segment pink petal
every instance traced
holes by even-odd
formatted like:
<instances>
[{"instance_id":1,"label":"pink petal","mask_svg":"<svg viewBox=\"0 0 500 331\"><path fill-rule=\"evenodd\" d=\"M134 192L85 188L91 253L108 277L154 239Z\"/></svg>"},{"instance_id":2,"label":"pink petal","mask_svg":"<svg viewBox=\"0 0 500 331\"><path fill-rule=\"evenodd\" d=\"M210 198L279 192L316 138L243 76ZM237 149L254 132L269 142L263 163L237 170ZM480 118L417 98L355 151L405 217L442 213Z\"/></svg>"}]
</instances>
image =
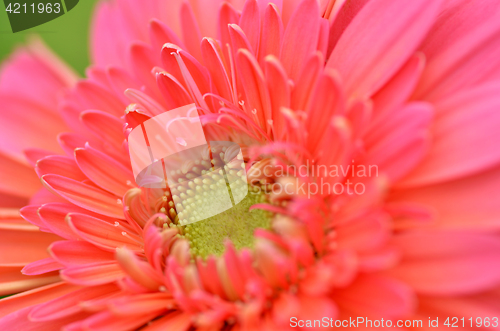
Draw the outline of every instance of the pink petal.
<instances>
[{"instance_id":1,"label":"pink petal","mask_svg":"<svg viewBox=\"0 0 500 331\"><path fill-rule=\"evenodd\" d=\"M0 150L19 160L24 160L23 150L27 148L39 148L56 152L62 151L57 144L55 133L67 130L67 127L59 115L41 107L25 98L16 98L9 94L5 94L0 89L0 97L2 100L2 129L0 133ZM54 105L52 107L56 108L58 106ZM57 94L57 91L52 92Z\"/></svg>"},{"instance_id":2,"label":"pink petal","mask_svg":"<svg viewBox=\"0 0 500 331\"><path fill-rule=\"evenodd\" d=\"M300 306L300 310L297 315L298 318L304 320L313 320L322 319L325 315L335 320L338 315L338 309L337 305L333 299L326 297L310 297L302 294L299 298Z\"/></svg>"},{"instance_id":3,"label":"pink petal","mask_svg":"<svg viewBox=\"0 0 500 331\"><path fill-rule=\"evenodd\" d=\"M103 331L110 330L125 330L136 329L147 323L152 320L159 315L159 311L155 311L152 313L137 315L122 316L121 318L117 318L116 315L108 311L105 311L98 313L80 323L83 330Z\"/></svg>"},{"instance_id":4,"label":"pink petal","mask_svg":"<svg viewBox=\"0 0 500 331\"><path fill-rule=\"evenodd\" d=\"M0 208L0 229L14 230L35 231L39 231L38 226L32 225L34 224L30 222L25 220L25 216L20 214L20 210L14 209ZM36 210L30 213L30 216L36 216L33 218L39 218L36 214ZM25 210L26 207L21 209L21 213L24 208Z\"/></svg>"},{"instance_id":5,"label":"pink petal","mask_svg":"<svg viewBox=\"0 0 500 331\"><path fill-rule=\"evenodd\" d=\"M63 282L57 283L41 287L5 298L0 301L0 317L2 317L13 312L20 310L26 307L34 305L54 299L67 293L72 292L80 288L79 286L74 285Z\"/></svg>"},{"instance_id":6,"label":"pink petal","mask_svg":"<svg viewBox=\"0 0 500 331\"><path fill-rule=\"evenodd\" d=\"M346 89L349 95L359 96L363 97L371 94L376 91L392 77L413 53L428 31L437 16L441 1L431 1L419 0L413 1L409 4L398 1L386 0L374 0L365 5L348 26L335 47L328 61L327 67L336 68L344 79Z\"/></svg>"},{"instance_id":7,"label":"pink petal","mask_svg":"<svg viewBox=\"0 0 500 331\"><path fill-rule=\"evenodd\" d=\"M27 46L21 49L17 49L9 59L5 61L1 69L0 80L0 92L17 98L31 101L38 109L56 114L56 109L58 94L61 89L72 85L77 81L77 76L74 71L63 62L49 49L45 45L40 38L31 38Z\"/></svg>"},{"instance_id":8,"label":"pink petal","mask_svg":"<svg viewBox=\"0 0 500 331\"><path fill-rule=\"evenodd\" d=\"M7 266L23 266L31 262L46 258L48 257L47 248L51 243L61 238L52 234L37 231L9 230L0 230L0 236L3 238L0 242L0 251L5 252L0 255L0 265Z\"/></svg>"},{"instance_id":9,"label":"pink petal","mask_svg":"<svg viewBox=\"0 0 500 331\"><path fill-rule=\"evenodd\" d=\"M31 330L44 331L61 330L71 323L79 320L84 319L90 315L87 313L82 313L65 318L53 321L39 322L33 322L29 317L30 312L33 310L33 306L27 307L14 312L0 319L0 324L7 330Z\"/></svg>"},{"instance_id":10,"label":"pink petal","mask_svg":"<svg viewBox=\"0 0 500 331\"><path fill-rule=\"evenodd\" d=\"M79 240L67 240L65 241L57 241L51 244L49 248L49 252L54 259L65 266L75 266L92 263L114 261L114 254L103 250L90 243Z\"/></svg>"},{"instance_id":11,"label":"pink petal","mask_svg":"<svg viewBox=\"0 0 500 331\"><path fill-rule=\"evenodd\" d=\"M330 121L333 116L342 114L345 110L345 98L338 75L334 72L330 71L325 71L319 78L318 84L311 93L307 106L305 109L308 115L306 125L309 134L308 137L308 145L311 151L315 150L319 142L324 135Z\"/></svg>"},{"instance_id":12,"label":"pink petal","mask_svg":"<svg viewBox=\"0 0 500 331\"><path fill-rule=\"evenodd\" d=\"M494 83L486 86L481 86L453 96L436 104L436 118L432 128L433 138L433 143L430 150L425 159L400 185L402 187L427 185L454 179L479 172L500 163L500 152L491 136L496 132L500 124L500 117L497 110L500 106L500 97L498 93L499 83Z\"/></svg>"},{"instance_id":13,"label":"pink petal","mask_svg":"<svg viewBox=\"0 0 500 331\"><path fill-rule=\"evenodd\" d=\"M29 205L31 206L27 206L23 207L20 211L20 214L25 220L39 228L45 232L49 232L48 228L44 221L40 218L38 214L38 209L41 207L38 205Z\"/></svg>"},{"instance_id":14,"label":"pink petal","mask_svg":"<svg viewBox=\"0 0 500 331\"><path fill-rule=\"evenodd\" d=\"M265 8L265 12L263 20L262 29L261 40L259 50L259 58L261 63L264 58L268 55L273 55L278 57L280 52L280 48L284 30L282 21L279 14L278 10L274 4L268 3Z\"/></svg>"},{"instance_id":15,"label":"pink petal","mask_svg":"<svg viewBox=\"0 0 500 331\"><path fill-rule=\"evenodd\" d=\"M92 243L97 246L109 251L114 251L118 247L127 247L134 251L142 251L143 247L142 248L143 243L139 241L140 239L132 232L120 225L119 222L112 224L85 214L72 213L67 215L66 219L71 228L82 238L87 241Z\"/></svg>"},{"instance_id":16,"label":"pink petal","mask_svg":"<svg viewBox=\"0 0 500 331\"><path fill-rule=\"evenodd\" d=\"M444 48L430 59L425 69L420 82L414 94L415 98L430 100L435 101L455 94L464 89L473 87L479 84L498 79L500 71L500 53L499 49L500 25L500 20L497 18L476 26L447 47ZM477 7L484 7L484 3L483 5Z\"/></svg>"},{"instance_id":17,"label":"pink petal","mask_svg":"<svg viewBox=\"0 0 500 331\"><path fill-rule=\"evenodd\" d=\"M220 42L226 61L229 61L229 56L227 48L227 44L231 45L231 38L229 34L229 24L238 24L240 17L240 13L237 12L231 4L227 2L223 2L220 8L218 18L219 16L218 23L217 32L218 38L217 38Z\"/></svg>"},{"instance_id":18,"label":"pink petal","mask_svg":"<svg viewBox=\"0 0 500 331\"><path fill-rule=\"evenodd\" d=\"M43 205L36 211L43 223L43 226L51 230L49 231L67 239L78 239L78 236L76 236L68 225L65 219L66 215L70 213L86 213L96 217L99 217L109 222L114 222L114 219L109 219L104 216L97 214L91 212L72 204L56 202L54 203L48 203ZM34 220L29 217L30 222ZM31 207L25 207L30 209Z\"/></svg>"},{"instance_id":19,"label":"pink petal","mask_svg":"<svg viewBox=\"0 0 500 331\"><path fill-rule=\"evenodd\" d=\"M43 158L54 154L53 152L41 149L35 148L24 149L24 154L29 163L32 167L35 167L37 161Z\"/></svg>"},{"instance_id":20,"label":"pink petal","mask_svg":"<svg viewBox=\"0 0 500 331\"><path fill-rule=\"evenodd\" d=\"M273 131L276 138L281 139L286 132L284 131L285 120L281 112L282 107L288 108L290 107L291 89L288 83L288 79L285 71L278 59L272 55L267 57L266 56L264 68L265 68L267 86L269 93L272 112L273 127Z\"/></svg>"},{"instance_id":21,"label":"pink petal","mask_svg":"<svg viewBox=\"0 0 500 331\"><path fill-rule=\"evenodd\" d=\"M106 216L115 217L119 219L124 219L123 212L123 206L120 199L115 196L94 187L63 177L56 175L46 175L41 178L43 183L49 188L69 201L83 208Z\"/></svg>"},{"instance_id":22,"label":"pink petal","mask_svg":"<svg viewBox=\"0 0 500 331\"><path fill-rule=\"evenodd\" d=\"M120 316L138 315L152 312L165 310L167 306L173 304L174 300L171 294L158 292L156 293L148 293L119 298L112 301L109 308L116 314Z\"/></svg>"},{"instance_id":23,"label":"pink petal","mask_svg":"<svg viewBox=\"0 0 500 331\"><path fill-rule=\"evenodd\" d=\"M150 264L146 262L141 260L131 251L124 248L120 248L116 250L116 259L123 270L133 279L138 283L145 287L154 291L157 291L162 283L161 277L158 276Z\"/></svg>"},{"instance_id":24,"label":"pink petal","mask_svg":"<svg viewBox=\"0 0 500 331\"><path fill-rule=\"evenodd\" d=\"M92 137L87 136L83 136L75 133L60 133L57 138L59 143L65 152L68 156L73 157L74 155L74 150L77 148L81 148L85 147L86 143L91 143L93 147L100 148L103 146L99 141L95 141Z\"/></svg>"},{"instance_id":25,"label":"pink petal","mask_svg":"<svg viewBox=\"0 0 500 331\"><path fill-rule=\"evenodd\" d=\"M171 75L176 78L181 85L185 88L187 87L185 82L180 68L175 56L172 54L183 48L176 45L167 43L162 48L160 55L161 59L162 67L165 71L167 73ZM160 86L160 91L162 92Z\"/></svg>"},{"instance_id":26,"label":"pink petal","mask_svg":"<svg viewBox=\"0 0 500 331\"><path fill-rule=\"evenodd\" d=\"M12 157L8 156L1 152L0 153L0 192L6 194L21 198L27 199L40 188L39 184L36 179L36 175L31 167L27 166L24 162L22 163L13 159Z\"/></svg>"},{"instance_id":27,"label":"pink petal","mask_svg":"<svg viewBox=\"0 0 500 331\"><path fill-rule=\"evenodd\" d=\"M230 81L225 66L219 46L215 40L207 38L203 38L201 45L201 50L203 58L205 65L208 69L215 85L217 89L219 95L227 100L232 100L232 94Z\"/></svg>"},{"instance_id":28,"label":"pink petal","mask_svg":"<svg viewBox=\"0 0 500 331\"><path fill-rule=\"evenodd\" d=\"M422 232L404 233L394 237L394 243L400 248L403 258L400 264L388 273L407 283L419 293L433 295L461 295L479 292L490 288L500 282L500 242L497 236L485 234L479 234L454 231Z\"/></svg>"},{"instance_id":29,"label":"pink petal","mask_svg":"<svg viewBox=\"0 0 500 331\"><path fill-rule=\"evenodd\" d=\"M84 110L91 109L99 110L118 116L122 116L125 105L111 93L100 85L88 80L80 80L73 93L75 98L80 102L81 106Z\"/></svg>"},{"instance_id":30,"label":"pink petal","mask_svg":"<svg viewBox=\"0 0 500 331\"><path fill-rule=\"evenodd\" d=\"M355 282L344 289L338 289L334 295L335 301L339 303L341 309L355 316L394 318L406 316L415 310L416 300L411 288L400 282L389 278L377 275L365 275L357 278ZM363 298L360 302L359 298Z\"/></svg>"},{"instance_id":31,"label":"pink petal","mask_svg":"<svg viewBox=\"0 0 500 331\"><path fill-rule=\"evenodd\" d=\"M216 37L216 20L218 12L222 2L221 0L192 0L190 2L193 8L193 10L196 16L196 21L198 22L202 36L214 38ZM171 6L169 3L169 9ZM198 41L202 39L200 38Z\"/></svg>"},{"instance_id":32,"label":"pink petal","mask_svg":"<svg viewBox=\"0 0 500 331\"><path fill-rule=\"evenodd\" d=\"M80 118L82 122L89 130L103 141L111 148L121 152L123 142L125 137L124 136L122 127L124 122L114 116L104 112L89 110L81 113Z\"/></svg>"},{"instance_id":33,"label":"pink petal","mask_svg":"<svg viewBox=\"0 0 500 331\"><path fill-rule=\"evenodd\" d=\"M302 0L293 13L284 33L280 54L280 59L290 78L294 80L298 79L301 72L311 54L315 51L318 43L318 38L320 25L319 20L319 10L317 0Z\"/></svg>"},{"instance_id":34,"label":"pink petal","mask_svg":"<svg viewBox=\"0 0 500 331\"><path fill-rule=\"evenodd\" d=\"M334 1L337 8L337 12L335 13L331 12L329 19L331 23L329 38L329 43L328 48L327 55L330 55L333 49L342 35L355 17L366 4L370 0L360 0L356 1Z\"/></svg>"},{"instance_id":35,"label":"pink petal","mask_svg":"<svg viewBox=\"0 0 500 331\"><path fill-rule=\"evenodd\" d=\"M56 155L51 155L37 161L35 169L39 177L41 177L47 174L54 174L73 179L77 181L82 181L87 178L82 172L72 157Z\"/></svg>"},{"instance_id":36,"label":"pink petal","mask_svg":"<svg viewBox=\"0 0 500 331\"><path fill-rule=\"evenodd\" d=\"M260 122L261 127L269 127L268 119L272 119L269 93L266 87L264 75L255 58L248 50L242 49L238 51L236 60L243 83L247 104L247 115L254 118Z\"/></svg>"},{"instance_id":37,"label":"pink petal","mask_svg":"<svg viewBox=\"0 0 500 331\"><path fill-rule=\"evenodd\" d=\"M143 91L161 101L158 97L160 96L156 83L155 76L151 73L157 61L150 45L142 42L134 42L130 47L130 59L132 70L137 80L144 86ZM122 107L121 111L121 115L123 115L124 110Z\"/></svg>"},{"instance_id":38,"label":"pink petal","mask_svg":"<svg viewBox=\"0 0 500 331\"><path fill-rule=\"evenodd\" d=\"M388 216L383 214L373 213L346 222L337 226L337 239L339 249L346 249L360 251L370 251L384 244L390 238L390 228Z\"/></svg>"},{"instance_id":39,"label":"pink petal","mask_svg":"<svg viewBox=\"0 0 500 331\"><path fill-rule=\"evenodd\" d=\"M154 51L157 52L157 50L162 48L165 43L171 43L185 49L185 47L180 39L170 27L161 21L157 19L152 19L149 24L149 30L151 42L153 46Z\"/></svg>"},{"instance_id":40,"label":"pink petal","mask_svg":"<svg viewBox=\"0 0 500 331\"><path fill-rule=\"evenodd\" d=\"M94 149L87 145L84 149L79 148L75 149L75 159L79 167L87 176L90 180L103 189L118 196L123 196L127 191L133 187L134 179L133 175L129 168L127 168L109 156Z\"/></svg>"},{"instance_id":41,"label":"pink petal","mask_svg":"<svg viewBox=\"0 0 500 331\"><path fill-rule=\"evenodd\" d=\"M247 0L244 5L238 25L244 32L254 52L254 54L258 54L260 34L260 25L261 27L260 18L259 6L256 0Z\"/></svg>"},{"instance_id":42,"label":"pink petal","mask_svg":"<svg viewBox=\"0 0 500 331\"><path fill-rule=\"evenodd\" d=\"M367 142L367 153L365 161L365 165L377 165L377 171L386 175L393 183L407 174L424 158L429 147L429 133L427 132L433 113L431 105L424 103L409 103L406 107L401 109L393 116L371 133Z\"/></svg>"},{"instance_id":43,"label":"pink petal","mask_svg":"<svg viewBox=\"0 0 500 331\"><path fill-rule=\"evenodd\" d=\"M90 300L113 293L118 292L118 287L113 284L107 284L98 286L88 287L72 292L47 302L36 306L30 311L29 318L33 321L53 321L82 311L82 307L79 302Z\"/></svg>"},{"instance_id":44,"label":"pink petal","mask_svg":"<svg viewBox=\"0 0 500 331\"><path fill-rule=\"evenodd\" d=\"M111 262L102 262L77 266L67 268L61 271L61 277L65 280L72 283L88 287L89 286L94 286L106 284L114 282L126 276L126 275L115 261Z\"/></svg>"},{"instance_id":45,"label":"pink petal","mask_svg":"<svg viewBox=\"0 0 500 331\"><path fill-rule=\"evenodd\" d=\"M108 67L107 72L108 80L116 96L119 97L122 102L127 103L128 101L123 93L127 88L140 89L141 85L139 81L132 77L130 73L123 69L116 67Z\"/></svg>"},{"instance_id":46,"label":"pink petal","mask_svg":"<svg viewBox=\"0 0 500 331\"><path fill-rule=\"evenodd\" d=\"M66 200L43 187L41 189L32 196L31 197L29 201L29 205L41 205L49 203L57 202L62 203L62 202L66 202Z\"/></svg>"},{"instance_id":47,"label":"pink petal","mask_svg":"<svg viewBox=\"0 0 500 331\"><path fill-rule=\"evenodd\" d=\"M478 27L498 19L499 18L498 3L494 0L488 0L477 3L475 1L463 0L448 0L443 3L442 11L431 30L432 32L427 36L420 49L425 53L426 58L431 59L437 56L469 33Z\"/></svg>"},{"instance_id":48,"label":"pink petal","mask_svg":"<svg viewBox=\"0 0 500 331\"><path fill-rule=\"evenodd\" d=\"M172 75L165 72L161 72L156 75L157 83L160 90L162 94L168 108L173 109L187 105L193 103L193 100L180 81Z\"/></svg>"},{"instance_id":49,"label":"pink petal","mask_svg":"<svg viewBox=\"0 0 500 331\"><path fill-rule=\"evenodd\" d=\"M180 13L180 19L182 30L182 34L184 42L186 46L187 51L197 59L201 60L201 55L200 44L202 37L200 30L191 6L188 2L183 2Z\"/></svg>"},{"instance_id":50,"label":"pink petal","mask_svg":"<svg viewBox=\"0 0 500 331\"><path fill-rule=\"evenodd\" d=\"M291 105L292 109L303 110L305 109L308 103L312 93L315 87L321 71L323 70L324 64L324 60L319 52L316 52L309 55L300 73L296 80L295 86L292 93L292 100Z\"/></svg>"},{"instance_id":51,"label":"pink petal","mask_svg":"<svg viewBox=\"0 0 500 331\"><path fill-rule=\"evenodd\" d=\"M369 133L377 129L379 125L389 119L389 117L393 116L393 112L400 108L408 100L417 84L425 65L425 59L422 53L417 53L409 59L405 65L374 95L372 99L374 104L373 109L373 118L367 131Z\"/></svg>"},{"instance_id":52,"label":"pink petal","mask_svg":"<svg viewBox=\"0 0 500 331\"><path fill-rule=\"evenodd\" d=\"M495 229L500 229L500 213L498 207L500 203L500 197L497 193L500 179L500 169L497 167L489 171L483 172L477 175L458 179L453 181L407 190L395 190L391 195L388 200L394 202L409 202L421 204L434 209L436 216L432 225L439 228L464 229L472 230Z\"/></svg>"},{"instance_id":53,"label":"pink petal","mask_svg":"<svg viewBox=\"0 0 500 331\"><path fill-rule=\"evenodd\" d=\"M143 329L143 331L159 331L168 330L187 331L190 327L192 323L191 318L188 314L179 311L175 311L159 319L154 321Z\"/></svg>"},{"instance_id":54,"label":"pink petal","mask_svg":"<svg viewBox=\"0 0 500 331\"><path fill-rule=\"evenodd\" d=\"M44 286L56 282L60 281L60 277L54 273L51 273L39 276L27 276L22 274L21 271L22 267L0 267L0 296L1 296L19 293Z\"/></svg>"},{"instance_id":55,"label":"pink petal","mask_svg":"<svg viewBox=\"0 0 500 331\"><path fill-rule=\"evenodd\" d=\"M23 268L22 273L26 275L38 275L53 271L59 270L64 267L64 266L59 263L52 258L50 257L51 258L47 258L33 262L27 265Z\"/></svg>"},{"instance_id":56,"label":"pink petal","mask_svg":"<svg viewBox=\"0 0 500 331\"><path fill-rule=\"evenodd\" d=\"M235 53L240 49L245 49L249 50L252 54L254 53L253 49L249 41L244 32L238 25L234 24L230 24L228 27L231 40L231 46L234 53Z\"/></svg>"}]
</instances>

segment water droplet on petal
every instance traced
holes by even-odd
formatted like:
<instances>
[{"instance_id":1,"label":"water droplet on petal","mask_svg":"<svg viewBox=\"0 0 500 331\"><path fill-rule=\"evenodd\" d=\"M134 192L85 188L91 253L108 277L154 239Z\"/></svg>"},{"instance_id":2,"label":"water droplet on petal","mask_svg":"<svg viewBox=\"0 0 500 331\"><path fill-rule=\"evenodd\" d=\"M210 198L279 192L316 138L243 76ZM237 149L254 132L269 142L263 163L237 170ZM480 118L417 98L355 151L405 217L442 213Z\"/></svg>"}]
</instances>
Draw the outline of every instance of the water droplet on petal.
<instances>
[{"instance_id":1,"label":"water droplet on petal","mask_svg":"<svg viewBox=\"0 0 500 331\"><path fill-rule=\"evenodd\" d=\"M177 137L176 140L177 143L182 146L187 146L187 145L186 141L182 138L181 137Z\"/></svg>"},{"instance_id":2,"label":"water droplet on petal","mask_svg":"<svg viewBox=\"0 0 500 331\"><path fill-rule=\"evenodd\" d=\"M116 227L118 227L120 225L119 222L115 222L114 225Z\"/></svg>"},{"instance_id":3,"label":"water droplet on petal","mask_svg":"<svg viewBox=\"0 0 500 331\"><path fill-rule=\"evenodd\" d=\"M257 114L257 110L255 109L253 109L252 112L253 114Z\"/></svg>"},{"instance_id":4,"label":"water droplet on petal","mask_svg":"<svg viewBox=\"0 0 500 331\"><path fill-rule=\"evenodd\" d=\"M124 236L128 235L127 234L127 232L124 231L120 233L123 235Z\"/></svg>"}]
</instances>

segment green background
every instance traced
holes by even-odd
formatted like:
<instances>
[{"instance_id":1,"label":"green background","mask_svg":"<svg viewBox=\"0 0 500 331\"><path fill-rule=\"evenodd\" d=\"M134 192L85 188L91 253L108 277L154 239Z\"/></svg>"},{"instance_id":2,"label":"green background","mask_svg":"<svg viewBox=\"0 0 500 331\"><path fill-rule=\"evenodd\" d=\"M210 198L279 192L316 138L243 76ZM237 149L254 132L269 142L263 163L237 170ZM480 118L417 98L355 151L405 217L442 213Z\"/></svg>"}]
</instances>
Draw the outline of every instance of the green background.
<instances>
[{"instance_id":1,"label":"green background","mask_svg":"<svg viewBox=\"0 0 500 331\"><path fill-rule=\"evenodd\" d=\"M12 51L16 46L24 43L28 36L35 34L42 38L50 48L81 74L83 74L85 68L89 62L88 48L89 42L89 25L93 8L97 0L80 0L76 7L62 16L58 18L36 27L16 33L12 33L7 14L3 1L0 5L0 61L3 61Z\"/></svg>"}]
</instances>

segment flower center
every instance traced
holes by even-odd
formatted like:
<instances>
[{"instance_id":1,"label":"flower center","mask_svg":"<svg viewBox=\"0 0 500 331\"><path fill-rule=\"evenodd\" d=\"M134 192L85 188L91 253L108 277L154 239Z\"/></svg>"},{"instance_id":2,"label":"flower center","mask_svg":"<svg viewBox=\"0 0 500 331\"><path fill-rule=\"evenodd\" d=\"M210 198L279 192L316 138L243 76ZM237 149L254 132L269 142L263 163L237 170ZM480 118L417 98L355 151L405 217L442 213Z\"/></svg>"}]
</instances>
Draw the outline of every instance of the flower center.
<instances>
[{"instance_id":1,"label":"flower center","mask_svg":"<svg viewBox=\"0 0 500 331\"><path fill-rule=\"evenodd\" d=\"M254 230L258 228L268 228L270 224L271 213L260 209L249 210L252 205L265 201L265 196L262 192L251 190L249 187L249 192L245 198L233 207L222 212L216 215L195 223L188 224L182 227L183 233L181 236L186 238L190 242L191 255L205 258L209 255L222 255L224 252L224 240L227 238L231 240L236 248L240 249L244 247L252 247L254 240Z\"/></svg>"},{"instance_id":2,"label":"flower center","mask_svg":"<svg viewBox=\"0 0 500 331\"><path fill-rule=\"evenodd\" d=\"M209 149L191 150L190 161L184 161L179 170L171 173L171 180L175 181L158 201L155 206L155 211L165 213L171 220L162 226L167 227L176 227L179 231L179 236L188 239L192 256L198 256L204 258L210 255L222 255L225 249L224 242L226 238L232 241L236 248L252 247L254 242L254 231L258 228L269 228L272 213L259 209L249 210L253 205L267 201L267 194L258 186L248 185L242 169L245 165L242 159L238 161L231 161L234 157L230 149L222 146L213 146Z\"/></svg>"}]
</instances>

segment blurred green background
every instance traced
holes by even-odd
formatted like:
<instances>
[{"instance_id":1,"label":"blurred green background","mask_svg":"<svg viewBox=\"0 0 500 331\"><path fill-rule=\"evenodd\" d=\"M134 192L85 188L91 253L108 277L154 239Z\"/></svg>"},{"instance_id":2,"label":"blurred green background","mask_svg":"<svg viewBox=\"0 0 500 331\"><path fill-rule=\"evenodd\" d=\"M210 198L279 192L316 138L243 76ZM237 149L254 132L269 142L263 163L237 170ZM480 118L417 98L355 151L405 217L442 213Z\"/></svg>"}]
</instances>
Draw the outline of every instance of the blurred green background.
<instances>
[{"instance_id":1,"label":"blurred green background","mask_svg":"<svg viewBox=\"0 0 500 331\"><path fill-rule=\"evenodd\" d=\"M89 61L89 54L88 50L89 40L88 36L92 10L97 0L80 0L75 8L58 18L36 27L16 33L12 33L3 1L1 1L0 8L0 61L3 61L12 51L18 45L22 45L28 36L35 34L41 37L49 46L54 51L72 67L82 74Z\"/></svg>"}]
</instances>

